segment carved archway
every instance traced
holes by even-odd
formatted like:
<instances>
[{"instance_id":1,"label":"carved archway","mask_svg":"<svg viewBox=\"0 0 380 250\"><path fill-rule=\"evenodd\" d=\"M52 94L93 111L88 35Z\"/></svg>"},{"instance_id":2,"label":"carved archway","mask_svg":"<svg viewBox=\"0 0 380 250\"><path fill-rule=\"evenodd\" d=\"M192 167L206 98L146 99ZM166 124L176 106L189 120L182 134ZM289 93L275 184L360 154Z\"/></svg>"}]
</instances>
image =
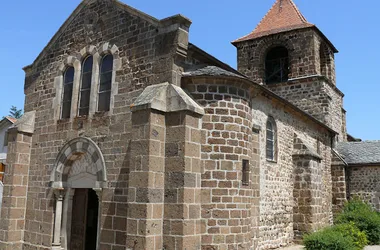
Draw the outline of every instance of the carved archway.
<instances>
[{"instance_id":1,"label":"carved archway","mask_svg":"<svg viewBox=\"0 0 380 250\"><path fill-rule=\"evenodd\" d=\"M50 186L55 189L64 188L101 188L105 187L107 181L107 177L104 158L98 146L90 139L81 137L72 140L67 143L66 144L59 153L52 172L50 182Z\"/></svg>"},{"instance_id":2,"label":"carved archway","mask_svg":"<svg viewBox=\"0 0 380 250\"><path fill-rule=\"evenodd\" d=\"M58 155L51 174L50 185L53 189L56 197L54 234L53 237L53 249L68 249L71 236L71 225L74 206L73 205L73 198L76 191L86 189L95 191L98 198L96 202L98 207L97 226L97 236L100 235L100 231L101 211L102 207L101 200L102 189L106 187L107 181L107 176L103 154L97 145L89 138L80 137L72 140L65 144ZM99 248L99 236L96 240L97 249Z\"/></svg>"}]
</instances>

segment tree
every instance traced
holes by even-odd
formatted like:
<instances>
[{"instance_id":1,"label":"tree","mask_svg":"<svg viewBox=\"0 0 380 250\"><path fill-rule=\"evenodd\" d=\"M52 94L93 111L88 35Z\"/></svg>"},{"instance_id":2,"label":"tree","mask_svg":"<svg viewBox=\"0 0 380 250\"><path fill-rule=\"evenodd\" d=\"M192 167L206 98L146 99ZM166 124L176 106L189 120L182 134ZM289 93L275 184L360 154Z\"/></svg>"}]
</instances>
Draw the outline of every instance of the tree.
<instances>
[{"instance_id":1,"label":"tree","mask_svg":"<svg viewBox=\"0 0 380 250\"><path fill-rule=\"evenodd\" d=\"M12 107L10 109L9 116L10 116L17 119L21 118L21 117L23 114L23 110L21 109L17 109L17 107L12 105Z\"/></svg>"}]
</instances>

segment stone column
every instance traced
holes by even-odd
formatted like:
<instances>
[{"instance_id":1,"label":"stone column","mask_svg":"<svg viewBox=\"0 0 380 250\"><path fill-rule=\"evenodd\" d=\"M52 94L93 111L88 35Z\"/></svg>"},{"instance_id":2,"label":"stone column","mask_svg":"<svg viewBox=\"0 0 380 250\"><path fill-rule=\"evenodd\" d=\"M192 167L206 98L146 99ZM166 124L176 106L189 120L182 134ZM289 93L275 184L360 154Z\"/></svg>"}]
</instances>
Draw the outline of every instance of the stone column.
<instances>
[{"instance_id":1,"label":"stone column","mask_svg":"<svg viewBox=\"0 0 380 250\"><path fill-rule=\"evenodd\" d=\"M201 249L201 149L201 116L186 111L166 114L166 134L165 157L165 194L164 217L164 245L165 249Z\"/></svg>"},{"instance_id":2,"label":"stone column","mask_svg":"<svg viewBox=\"0 0 380 250\"><path fill-rule=\"evenodd\" d=\"M163 206L164 184L164 150L165 144L164 140L165 136L165 119L163 114L157 111L147 109L134 112L132 116L132 135L130 159L131 157L128 195L127 228L127 248L136 250L153 249L162 249L162 220Z\"/></svg>"},{"instance_id":3,"label":"stone column","mask_svg":"<svg viewBox=\"0 0 380 250\"><path fill-rule=\"evenodd\" d=\"M25 225L26 203L27 197L29 168L32 138L32 135L34 131L34 112L24 113L24 116L15 123L8 131L8 146L7 165L4 176L4 189L2 207L0 219L0 249L5 250L20 250L22 249Z\"/></svg>"},{"instance_id":4,"label":"stone column","mask_svg":"<svg viewBox=\"0 0 380 250\"><path fill-rule=\"evenodd\" d=\"M55 217L54 227L53 242L53 249L61 249L61 236L62 216L63 208L64 190L62 189L57 189L53 191L56 198Z\"/></svg>"},{"instance_id":5,"label":"stone column","mask_svg":"<svg viewBox=\"0 0 380 250\"><path fill-rule=\"evenodd\" d=\"M297 242L302 240L304 234L311 232L320 228L323 226L323 222L320 217L320 213L328 213L328 211L321 211L322 206L321 189L321 171L319 171L319 161L312 157L305 155L301 156L294 156L293 158L295 169L295 177L293 194L295 203L293 210L293 220L294 238Z\"/></svg>"},{"instance_id":6,"label":"stone column","mask_svg":"<svg viewBox=\"0 0 380 250\"><path fill-rule=\"evenodd\" d=\"M347 182L346 169L347 165L344 161L338 154L334 149L333 151L332 164L331 168L332 182L332 200L333 208L332 206L334 216L338 214L340 212L344 205L347 200L347 190L348 192Z\"/></svg>"},{"instance_id":7,"label":"stone column","mask_svg":"<svg viewBox=\"0 0 380 250\"><path fill-rule=\"evenodd\" d=\"M200 249L200 129L199 120L204 113L203 109L190 98L180 87L167 83L148 86L132 105L132 136L130 158L130 167L131 171L129 175L127 237L127 248L136 250L143 249ZM173 197L169 197L171 192L177 193Z\"/></svg>"}]
</instances>

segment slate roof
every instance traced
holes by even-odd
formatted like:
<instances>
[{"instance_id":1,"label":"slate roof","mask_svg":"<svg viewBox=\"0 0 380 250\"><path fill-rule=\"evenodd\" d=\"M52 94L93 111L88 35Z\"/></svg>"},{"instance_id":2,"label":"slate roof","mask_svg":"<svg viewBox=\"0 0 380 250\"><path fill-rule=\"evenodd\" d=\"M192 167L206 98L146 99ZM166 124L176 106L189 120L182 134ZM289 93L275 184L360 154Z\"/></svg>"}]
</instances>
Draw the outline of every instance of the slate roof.
<instances>
[{"instance_id":1,"label":"slate roof","mask_svg":"<svg viewBox=\"0 0 380 250\"><path fill-rule=\"evenodd\" d=\"M188 70L182 74L184 77L189 76L226 76L242 78L246 79L246 77L237 74L223 69L219 67L215 66L204 66L202 67L186 69Z\"/></svg>"},{"instance_id":2,"label":"slate roof","mask_svg":"<svg viewBox=\"0 0 380 250\"><path fill-rule=\"evenodd\" d=\"M365 141L361 142L344 142L338 143L336 149L339 153L349 165L355 165L376 164L380 163L380 141Z\"/></svg>"},{"instance_id":3,"label":"slate roof","mask_svg":"<svg viewBox=\"0 0 380 250\"><path fill-rule=\"evenodd\" d=\"M275 4L272 7L257 26L251 33L243 37L236 40L235 42L249 40L260 37L268 35L302 28L312 27L316 26L307 21L305 17L301 13L297 7L292 0L276 0Z\"/></svg>"}]
</instances>

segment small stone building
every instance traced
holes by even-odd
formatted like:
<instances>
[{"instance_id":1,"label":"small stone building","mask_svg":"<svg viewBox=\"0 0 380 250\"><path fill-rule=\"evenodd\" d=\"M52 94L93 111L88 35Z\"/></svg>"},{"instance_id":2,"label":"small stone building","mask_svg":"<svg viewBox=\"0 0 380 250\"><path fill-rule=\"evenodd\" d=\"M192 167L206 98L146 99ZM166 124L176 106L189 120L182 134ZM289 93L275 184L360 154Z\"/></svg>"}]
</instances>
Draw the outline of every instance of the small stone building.
<instances>
[{"instance_id":1,"label":"small stone building","mask_svg":"<svg viewBox=\"0 0 380 250\"><path fill-rule=\"evenodd\" d=\"M333 222L333 211L337 211L347 197L346 175L348 167L335 145L347 139L343 93L336 87L334 57L337 50L316 26L307 22L291 0L278 0L253 32L233 42L238 54L238 70L234 69L189 42L190 20L180 14L159 20L115 0L83 0L32 64L25 68L25 115L9 131L9 149L0 224L0 249L17 250L68 249L72 250L171 249L272 249L290 244L306 233L328 226Z\"/></svg>"},{"instance_id":2,"label":"small stone building","mask_svg":"<svg viewBox=\"0 0 380 250\"><path fill-rule=\"evenodd\" d=\"M6 161L8 141L8 136L7 132L10 127L18 120L14 118L7 116L8 117L4 117L0 122L0 164L1 164L5 165ZM0 182L2 178L2 176L1 175L0 178ZM0 172L3 172L1 169Z\"/></svg>"},{"instance_id":3,"label":"small stone building","mask_svg":"<svg viewBox=\"0 0 380 250\"><path fill-rule=\"evenodd\" d=\"M0 212L1 210L2 201L3 193L3 180L6 164L7 151L8 141L8 136L7 132L10 127L15 123L17 119L8 116L3 118L0 122Z\"/></svg>"}]
</instances>

